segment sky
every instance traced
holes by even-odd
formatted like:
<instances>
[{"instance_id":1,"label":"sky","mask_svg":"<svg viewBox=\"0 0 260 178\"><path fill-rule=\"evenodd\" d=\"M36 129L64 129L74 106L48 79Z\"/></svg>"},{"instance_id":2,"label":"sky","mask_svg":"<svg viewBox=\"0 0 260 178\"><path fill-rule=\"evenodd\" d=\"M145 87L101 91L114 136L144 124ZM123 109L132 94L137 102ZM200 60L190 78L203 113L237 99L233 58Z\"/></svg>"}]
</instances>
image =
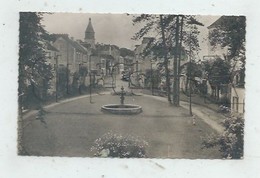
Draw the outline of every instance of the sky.
<instances>
[{"instance_id":1,"label":"sky","mask_svg":"<svg viewBox=\"0 0 260 178\"><path fill-rule=\"evenodd\" d=\"M50 33L62 33L69 34L70 37L74 37L74 39L79 39L84 40L84 36L86 28L88 24L89 18L91 18L92 23L95 33L96 43L113 44L118 46L127 48L134 49L135 45L140 44L142 41L135 41L131 39L136 32L141 28L141 24L136 26L132 26L132 16L125 14L100 14L96 13L91 14L85 13L55 13L51 14L44 14L42 24L44 25L46 30ZM199 27L201 32L199 38L201 50L199 53L199 57L202 58L203 56L208 54L207 41L208 29L206 28L221 16L197 16L197 19L205 25L204 27Z\"/></svg>"}]
</instances>

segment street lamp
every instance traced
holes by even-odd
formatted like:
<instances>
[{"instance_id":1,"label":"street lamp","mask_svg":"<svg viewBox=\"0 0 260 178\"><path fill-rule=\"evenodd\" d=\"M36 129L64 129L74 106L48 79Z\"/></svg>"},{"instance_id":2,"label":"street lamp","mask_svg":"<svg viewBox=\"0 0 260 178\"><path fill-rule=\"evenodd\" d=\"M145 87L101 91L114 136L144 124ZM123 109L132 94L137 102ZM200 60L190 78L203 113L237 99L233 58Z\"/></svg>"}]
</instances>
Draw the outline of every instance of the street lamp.
<instances>
[{"instance_id":1,"label":"street lamp","mask_svg":"<svg viewBox=\"0 0 260 178\"><path fill-rule=\"evenodd\" d=\"M91 67L91 61L92 53L89 57L89 79L90 85L89 83L90 95L89 99L90 97L90 103L92 103L92 77L91 72L92 74Z\"/></svg>"},{"instance_id":2,"label":"street lamp","mask_svg":"<svg viewBox=\"0 0 260 178\"><path fill-rule=\"evenodd\" d=\"M155 61L151 60L151 87L152 95L154 95L154 81L153 68L153 62Z\"/></svg>"},{"instance_id":3,"label":"street lamp","mask_svg":"<svg viewBox=\"0 0 260 178\"><path fill-rule=\"evenodd\" d=\"M56 67L55 68L56 78L55 85L56 85L55 89L56 87L55 101L58 102L58 57L62 55L55 55L54 59L55 57L55 61L56 65L55 63Z\"/></svg>"}]
</instances>

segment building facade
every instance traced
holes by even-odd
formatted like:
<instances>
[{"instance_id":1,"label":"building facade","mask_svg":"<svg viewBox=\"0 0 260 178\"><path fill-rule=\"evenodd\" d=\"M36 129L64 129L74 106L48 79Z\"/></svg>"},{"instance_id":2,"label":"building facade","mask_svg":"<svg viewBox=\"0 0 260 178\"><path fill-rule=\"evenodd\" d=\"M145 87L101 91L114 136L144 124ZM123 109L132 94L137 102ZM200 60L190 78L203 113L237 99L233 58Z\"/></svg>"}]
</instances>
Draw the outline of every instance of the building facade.
<instances>
[{"instance_id":1,"label":"building facade","mask_svg":"<svg viewBox=\"0 0 260 178\"><path fill-rule=\"evenodd\" d=\"M85 79L89 66L89 51L79 43L72 38L69 38L68 34L54 34L52 35L53 39L53 46L57 49L59 50L60 55L58 61L58 67L60 68L64 68L64 70L67 70L66 82L67 92L68 94L73 88L77 88L81 85L84 85L85 81Z\"/></svg>"}]
</instances>

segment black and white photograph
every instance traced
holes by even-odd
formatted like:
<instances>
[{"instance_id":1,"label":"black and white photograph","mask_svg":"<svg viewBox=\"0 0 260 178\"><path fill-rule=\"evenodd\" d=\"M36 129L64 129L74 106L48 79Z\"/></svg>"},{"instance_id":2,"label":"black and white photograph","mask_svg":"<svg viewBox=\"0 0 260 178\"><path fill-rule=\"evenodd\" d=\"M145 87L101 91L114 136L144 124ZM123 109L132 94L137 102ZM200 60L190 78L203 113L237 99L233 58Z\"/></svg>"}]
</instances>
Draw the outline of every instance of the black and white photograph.
<instances>
[{"instance_id":1,"label":"black and white photograph","mask_svg":"<svg viewBox=\"0 0 260 178\"><path fill-rule=\"evenodd\" d=\"M260 109L258 101L260 94L259 70L260 66L259 33L259 2L255 0L244 1L240 0L218 1L199 0L195 1L185 0L144 1L130 0L86 0L43 0L10 0L1 2L0 19L0 52L1 70L0 79L1 83L0 92L0 178L161 178L256 178L260 176L259 164L260 160Z\"/></svg>"},{"instance_id":2,"label":"black and white photograph","mask_svg":"<svg viewBox=\"0 0 260 178\"><path fill-rule=\"evenodd\" d=\"M141 158L180 159L219 159L223 160L244 159L244 124L245 102L246 27L247 19L245 15L198 15L176 14L82 13L32 12L19 12L19 43L18 102L17 155L22 156L113 158Z\"/></svg>"}]
</instances>

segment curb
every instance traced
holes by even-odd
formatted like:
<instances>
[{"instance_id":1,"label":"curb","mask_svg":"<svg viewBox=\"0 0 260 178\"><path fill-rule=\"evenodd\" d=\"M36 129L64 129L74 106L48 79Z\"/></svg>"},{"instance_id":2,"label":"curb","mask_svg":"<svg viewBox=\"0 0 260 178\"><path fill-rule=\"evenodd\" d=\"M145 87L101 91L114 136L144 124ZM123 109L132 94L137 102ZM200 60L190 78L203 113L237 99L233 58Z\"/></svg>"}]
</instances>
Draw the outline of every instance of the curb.
<instances>
[{"instance_id":1,"label":"curb","mask_svg":"<svg viewBox=\"0 0 260 178\"><path fill-rule=\"evenodd\" d=\"M48 105L43 106L43 109L48 109L56 106L59 105L73 101L80 99L91 97L90 96L89 94L86 95L78 96L73 98L65 99L61 101L56 103L52 103ZM24 112L23 115L23 119L26 119L31 116L37 113L39 111L37 110L28 110ZM91 96L95 96L108 94L111 92L102 92L99 94L92 94Z\"/></svg>"},{"instance_id":2,"label":"curb","mask_svg":"<svg viewBox=\"0 0 260 178\"><path fill-rule=\"evenodd\" d=\"M193 113L201 119L213 129L219 133L222 133L224 131L224 127L215 121L210 119L205 119L209 116L205 114L199 110L193 108ZM150 95L144 94L142 95L145 96L151 97L160 101L167 102L167 98L163 97ZM196 104L192 104L193 106L197 106L196 105L200 107L203 107L214 112L218 115L219 115L224 118L224 116L223 116L211 109L202 105ZM187 106L185 106L185 104L189 104L189 103L185 101L181 101L180 106L183 108L188 110L190 108Z\"/></svg>"},{"instance_id":3,"label":"curb","mask_svg":"<svg viewBox=\"0 0 260 178\"><path fill-rule=\"evenodd\" d=\"M199 117L201 119L213 129L219 133L222 133L224 129L225 128L215 121L210 119L206 119L209 115L207 115L199 110L193 108L193 113ZM89 93L88 95L85 95L68 99L62 100L61 102L55 103L50 104L43 107L44 109L48 109L56 106L59 105L73 101L80 99L86 98L90 97ZM168 102L167 99L168 98L163 97L145 94L141 93L137 93L136 96L143 96L153 98L160 101L164 102ZM26 119L31 116L37 113L39 111L37 110L33 110L29 111L25 111L27 112L23 117L23 119ZM189 109L189 107L184 105L190 104L189 103L185 101L181 101L180 106L185 109ZM210 110L219 115L219 113L217 113L213 110L209 108L199 104L195 104L197 103L191 105L196 106L207 108L206 109ZM94 94L91 96L95 96L102 95L111 94L111 92L103 92L99 94ZM220 116L224 118L224 116L220 115ZM206 118L205 117L206 115Z\"/></svg>"}]
</instances>

